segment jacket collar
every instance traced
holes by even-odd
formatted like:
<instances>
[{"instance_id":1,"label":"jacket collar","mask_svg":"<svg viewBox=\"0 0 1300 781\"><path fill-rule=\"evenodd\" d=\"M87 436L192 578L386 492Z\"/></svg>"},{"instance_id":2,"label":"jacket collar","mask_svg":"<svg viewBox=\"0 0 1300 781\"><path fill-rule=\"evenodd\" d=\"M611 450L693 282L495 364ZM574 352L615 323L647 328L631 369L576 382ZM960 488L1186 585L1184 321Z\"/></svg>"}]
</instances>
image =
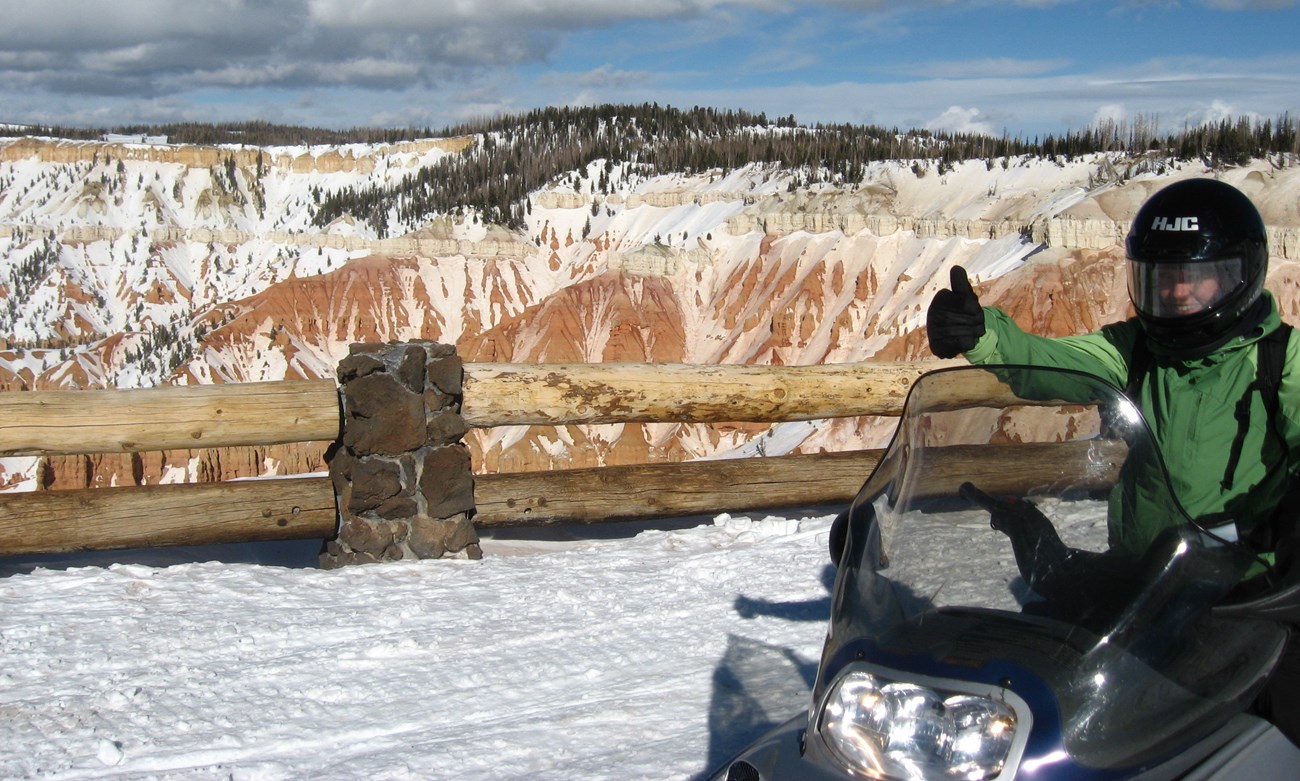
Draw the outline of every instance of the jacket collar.
<instances>
[{"instance_id":1,"label":"jacket collar","mask_svg":"<svg viewBox=\"0 0 1300 781\"><path fill-rule=\"evenodd\" d=\"M1233 336L1226 342L1203 356L1188 357L1182 358L1171 355L1169 350L1154 340L1144 336L1152 352L1162 360L1186 363L1198 363L1213 364L1235 351L1254 344L1266 335L1281 326L1282 322L1278 306L1272 293L1266 290L1260 296L1267 308L1265 314L1256 326L1239 335Z\"/></svg>"}]
</instances>

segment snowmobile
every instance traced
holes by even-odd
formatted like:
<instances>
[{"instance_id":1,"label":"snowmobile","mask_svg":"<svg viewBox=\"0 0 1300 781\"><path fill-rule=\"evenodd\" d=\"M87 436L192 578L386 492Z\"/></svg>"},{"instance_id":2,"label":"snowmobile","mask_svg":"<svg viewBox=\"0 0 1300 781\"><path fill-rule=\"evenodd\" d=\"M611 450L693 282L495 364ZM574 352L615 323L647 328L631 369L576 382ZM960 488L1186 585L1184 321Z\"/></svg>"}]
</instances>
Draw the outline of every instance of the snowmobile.
<instances>
[{"instance_id":1,"label":"snowmobile","mask_svg":"<svg viewBox=\"0 0 1300 781\"><path fill-rule=\"evenodd\" d=\"M829 625L808 710L769 732L716 772L718 781L769 781L773 779L979 780L1042 779L1267 779L1300 777L1300 748L1248 709L1282 654L1290 624L1300 623L1300 578L1280 576L1269 559L1250 550L1227 517L1191 519L1177 501L1152 434L1137 408L1120 390L1090 375L1055 369L999 366L942 368L915 381L891 444L829 536L836 572ZM1122 536L1121 526L1135 522L1145 531Z\"/></svg>"}]
</instances>

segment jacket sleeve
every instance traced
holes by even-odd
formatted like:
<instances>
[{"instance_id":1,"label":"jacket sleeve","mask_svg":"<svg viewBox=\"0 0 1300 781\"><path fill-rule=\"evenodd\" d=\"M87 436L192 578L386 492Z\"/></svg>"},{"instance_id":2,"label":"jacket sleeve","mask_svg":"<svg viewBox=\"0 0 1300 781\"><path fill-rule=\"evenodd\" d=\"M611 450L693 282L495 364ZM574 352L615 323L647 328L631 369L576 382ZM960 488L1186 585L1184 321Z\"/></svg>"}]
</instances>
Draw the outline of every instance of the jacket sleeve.
<instances>
[{"instance_id":1,"label":"jacket sleeve","mask_svg":"<svg viewBox=\"0 0 1300 781\"><path fill-rule=\"evenodd\" d=\"M1111 324L1094 333L1063 337L1043 337L1025 332L1003 311L995 307L984 307L986 332L965 356L974 364L1009 364L1054 367L1086 372L1123 388L1128 377L1128 363L1134 341L1139 336L1137 326L1131 321Z\"/></svg>"}]
</instances>

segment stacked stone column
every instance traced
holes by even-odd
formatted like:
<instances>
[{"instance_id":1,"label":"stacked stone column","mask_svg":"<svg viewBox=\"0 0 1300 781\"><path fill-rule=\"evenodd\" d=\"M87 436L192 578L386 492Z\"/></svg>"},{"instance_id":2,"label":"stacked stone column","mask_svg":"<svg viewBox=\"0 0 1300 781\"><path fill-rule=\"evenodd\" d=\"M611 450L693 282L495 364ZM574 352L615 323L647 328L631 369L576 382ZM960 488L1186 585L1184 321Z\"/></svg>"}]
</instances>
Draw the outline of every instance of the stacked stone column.
<instances>
[{"instance_id":1,"label":"stacked stone column","mask_svg":"<svg viewBox=\"0 0 1300 781\"><path fill-rule=\"evenodd\" d=\"M341 517L339 538L327 542L320 559L323 567L405 559L482 557L472 519L474 509L473 480L469 453L462 440L468 428L460 414L463 365L453 346L419 341L384 345L355 344L337 370L343 398L343 437L330 454L329 465Z\"/></svg>"}]
</instances>

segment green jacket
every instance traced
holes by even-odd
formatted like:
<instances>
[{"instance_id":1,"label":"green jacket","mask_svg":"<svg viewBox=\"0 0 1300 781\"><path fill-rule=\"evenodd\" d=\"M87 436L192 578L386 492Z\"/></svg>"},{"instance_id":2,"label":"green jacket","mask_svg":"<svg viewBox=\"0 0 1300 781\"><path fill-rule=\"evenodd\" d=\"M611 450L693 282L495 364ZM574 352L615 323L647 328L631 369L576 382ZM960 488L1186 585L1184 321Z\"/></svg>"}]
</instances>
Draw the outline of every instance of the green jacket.
<instances>
[{"instance_id":1,"label":"green jacket","mask_svg":"<svg viewBox=\"0 0 1300 781\"><path fill-rule=\"evenodd\" d=\"M1194 519L1226 512L1243 536L1270 520L1297 464L1282 464L1286 454L1270 426L1262 397L1253 391L1250 425L1228 490L1223 485L1232 444L1239 434L1234 408L1256 376L1256 341L1282 324L1275 300L1269 293L1270 313L1258 330L1233 340L1203 359L1176 360L1151 343L1155 369L1150 381L1142 384L1137 402L1152 429L1171 476L1176 497ZM1126 386L1134 343L1145 334L1137 318L1112 324L1090 334L1053 338L1027 334L998 308L985 307L986 332L965 356L974 364L1008 363L1067 368L1098 376L1122 388ZM1141 552L1161 529L1178 521L1168 509L1151 505L1160 492L1139 487L1125 499L1112 498L1110 525L1111 547L1130 552ZM1293 461L1300 457L1300 354L1299 328L1288 342L1279 392L1278 430L1287 441Z\"/></svg>"}]
</instances>

